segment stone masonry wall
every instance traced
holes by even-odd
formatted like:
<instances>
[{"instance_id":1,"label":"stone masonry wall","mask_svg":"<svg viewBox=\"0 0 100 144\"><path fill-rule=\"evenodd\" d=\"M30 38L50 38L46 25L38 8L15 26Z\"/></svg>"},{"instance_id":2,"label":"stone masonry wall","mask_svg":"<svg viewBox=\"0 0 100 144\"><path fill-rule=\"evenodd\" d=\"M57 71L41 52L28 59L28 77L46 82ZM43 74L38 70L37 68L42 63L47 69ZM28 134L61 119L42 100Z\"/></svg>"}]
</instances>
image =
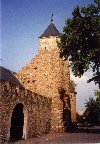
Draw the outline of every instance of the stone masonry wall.
<instances>
[{"instance_id":1,"label":"stone masonry wall","mask_svg":"<svg viewBox=\"0 0 100 144\"><path fill-rule=\"evenodd\" d=\"M64 61L60 58L59 57L59 50L57 46L57 43L54 42L57 40L51 37L45 40L43 39L41 40L39 39L40 40L40 44L39 51L38 55L34 58L24 67L18 72L16 76L25 87L30 90L39 94L44 95L50 97L54 97L53 95L55 90L63 87L67 92L68 94L69 90L69 72L68 61ZM42 40L44 41L42 43ZM50 41L50 42L47 41L51 40ZM51 41L51 46L50 44Z\"/></svg>"},{"instance_id":2,"label":"stone masonry wall","mask_svg":"<svg viewBox=\"0 0 100 144\"><path fill-rule=\"evenodd\" d=\"M52 36L44 38L39 38L39 50L38 55L34 58L24 67L18 72L16 76L23 85L28 89L39 94L52 98L52 117L51 119L52 131L60 131L60 129L63 129L63 122L62 118L63 112L62 113L63 108L63 104L60 98L60 93L59 95L58 89L61 88L65 89L66 93L69 94L69 70L68 61L66 61L62 60L59 56L59 49L57 45L57 40L59 40L58 37L55 37Z\"/></svg>"},{"instance_id":3,"label":"stone masonry wall","mask_svg":"<svg viewBox=\"0 0 100 144\"><path fill-rule=\"evenodd\" d=\"M71 119L73 123L76 122L76 94L74 93L69 94L71 95Z\"/></svg>"},{"instance_id":4,"label":"stone masonry wall","mask_svg":"<svg viewBox=\"0 0 100 144\"><path fill-rule=\"evenodd\" d=\"M8 82L6 82L2 81L0 84L0 113L0 141L1 139L0 143L4 143L4 142L9 140L10 136L11 118L14 107L19 103L22 103L24 107L24 128L23 132L25 135L23 138L27 139L33 137L33 136L42 135L43 133L47 133L50 131L51 125L51 99L49 98L44 97L35 93L33 93L30 91L21 87L19 87Z\"/></svg>"}]
</instances>

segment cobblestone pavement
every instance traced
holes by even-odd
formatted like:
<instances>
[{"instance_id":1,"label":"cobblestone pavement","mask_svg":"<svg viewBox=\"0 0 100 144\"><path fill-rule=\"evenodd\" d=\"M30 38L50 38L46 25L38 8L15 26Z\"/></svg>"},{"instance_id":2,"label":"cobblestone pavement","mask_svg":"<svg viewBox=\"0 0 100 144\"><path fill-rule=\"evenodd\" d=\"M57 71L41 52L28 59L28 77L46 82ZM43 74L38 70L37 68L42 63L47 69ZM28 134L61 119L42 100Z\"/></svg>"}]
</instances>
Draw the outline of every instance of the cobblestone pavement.
<instances>
[{"instance_id":1,"label":"cobblestone pavement","mask_svg":"<svg viewBox=\"0 0 100 144\"><path fill-rule=\"evenodd\" d=\"M85 128L81 129L80 132L69 133L55 134L48 134L37 138L33 138L29 140L24 141L24 140L19 141L14 143L15 144L59 144L74 143L98 143L100 144L100 127L95 127L91 129L90 127L89 129Z\"/></svg>"}]
</instances>

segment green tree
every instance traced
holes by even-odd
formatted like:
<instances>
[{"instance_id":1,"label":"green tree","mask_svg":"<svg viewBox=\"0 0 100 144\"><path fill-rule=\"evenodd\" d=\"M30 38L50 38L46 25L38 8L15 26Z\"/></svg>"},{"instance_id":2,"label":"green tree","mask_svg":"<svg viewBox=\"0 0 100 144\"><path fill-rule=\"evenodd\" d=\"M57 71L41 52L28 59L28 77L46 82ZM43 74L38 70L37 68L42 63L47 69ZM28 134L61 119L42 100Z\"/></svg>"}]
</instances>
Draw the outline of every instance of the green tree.
<instances>
[{"instance_id":1,"label":"green tree","mask_svg":"<svg viewBox=\"0 0 100 144\"><path fill-rule=\"evenodd\" d=\"M97 96L97 98L100 98L100 90L95 90L95 96Z\"/></svg>"},{"instance_id":2,"label":"green tree","mask_svg":"<svg viewBox=\"0 0 100 144\"><path fill-rule=\"evenodd\" d=\"M65 61L67 59L69 59L71 68L74 75L77 76L81 77L90 67L93 72L93 77L87 81L89 82L94 81L96 85L98 83L100 88L100 70L99 72L100 66L100 14L99 16L100 9L100 5L99 0L95 0L94 3L95 4L90 4L86 6L82 7L77 6L73 11L72 14L72 18L68 18L66 21L65 26L63 29L63 34L61 34L60 41L58 44L58 45L60 49L60 55L61 57L65 57Z\"/></svg>"},{"instance_id":3,"label":"green tree","mask_svg":"<svg viewBox=\"0 0 100 144\"><path fill-rule=\"evenodd\" d=\"M99 119L100 119L100 89L95 91L95 95L97 98L96 99L96 103L98 106L98 112L99 110L98 114L99 112L98 116L99 114ZM99 123L100 121L100 120L99 120Z\"/></svg>"},{"instance_id":4,"label":"green tree","mask_svg":"<svg viewBox=\"0 0 100 144\"><path fill-rule=\"evenodd\" d=\"M86 109L84 113L85 119L86 121L90 123L97 124L99 123L100 111L100 97L95 100L94 99L90 97L89 100L88 102L87 100L86 106L85 104Z\"/></svg>"}]
</instances>

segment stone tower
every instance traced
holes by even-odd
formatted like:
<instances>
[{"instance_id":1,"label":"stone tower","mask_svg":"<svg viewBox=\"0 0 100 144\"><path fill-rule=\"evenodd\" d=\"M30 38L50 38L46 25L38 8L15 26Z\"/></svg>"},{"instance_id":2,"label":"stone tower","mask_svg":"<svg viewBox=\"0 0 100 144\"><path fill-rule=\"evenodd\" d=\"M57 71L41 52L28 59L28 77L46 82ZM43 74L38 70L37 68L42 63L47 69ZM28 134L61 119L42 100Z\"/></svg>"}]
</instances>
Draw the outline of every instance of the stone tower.
<instances>
[{"instance_id":1,"label":"stone tower","mask_svg":"<svg viewBox=\"0 0 100 144\"><path fill-rule=\"evenodd\" d=\"M18 75L16 75L19 80L26 88L43 96L52 98L52 104L51 111L52 115L51 120L51 132L55 132L54 131L58 132L63 131L63 102L61 98L61 94L60 90L63 90L65 95L70 95L70 77L69 70L68 61L65 61L59 57L59 49L57 45L57 41L59 41L59 38L60 34L52 22L50 24L41 36L38 38L39 42L39 47L38 54L24 67L16 74Z\"/></svg>"}]
</instances>

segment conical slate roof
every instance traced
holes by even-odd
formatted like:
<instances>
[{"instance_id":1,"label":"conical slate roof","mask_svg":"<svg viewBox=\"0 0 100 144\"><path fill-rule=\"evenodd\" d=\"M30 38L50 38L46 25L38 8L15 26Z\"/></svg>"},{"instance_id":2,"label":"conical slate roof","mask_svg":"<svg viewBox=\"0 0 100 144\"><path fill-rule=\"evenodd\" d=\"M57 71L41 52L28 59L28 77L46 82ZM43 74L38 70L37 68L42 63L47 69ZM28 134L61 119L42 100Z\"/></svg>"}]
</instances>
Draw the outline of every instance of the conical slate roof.
<instances>
[{"instance_id":1,"label":"conical slate roof","mask_svg":"<svg viewBox=\"0 0 100 144\"><path fill-rule=\"evenodd\" d=\"M11 71L1 66L0 67L0 81L3 81L1 80L6 81L7 81L12 83L18 86L21 86L22 88L22 85L18 80L13 74Z\"/></svg>"},{"instance_id":2,"label":"conical slate roof","mask_svg":"<svg viewBox=\"0 0 100 144\"><path fill-rule=\"evenodd\" d=\"M53 36L60 36L60 34L56 27L55 27L53 23L50 23L50 24L44 32L40 37L40 38L44 37Z\"/></svg>"}]
</instances>

